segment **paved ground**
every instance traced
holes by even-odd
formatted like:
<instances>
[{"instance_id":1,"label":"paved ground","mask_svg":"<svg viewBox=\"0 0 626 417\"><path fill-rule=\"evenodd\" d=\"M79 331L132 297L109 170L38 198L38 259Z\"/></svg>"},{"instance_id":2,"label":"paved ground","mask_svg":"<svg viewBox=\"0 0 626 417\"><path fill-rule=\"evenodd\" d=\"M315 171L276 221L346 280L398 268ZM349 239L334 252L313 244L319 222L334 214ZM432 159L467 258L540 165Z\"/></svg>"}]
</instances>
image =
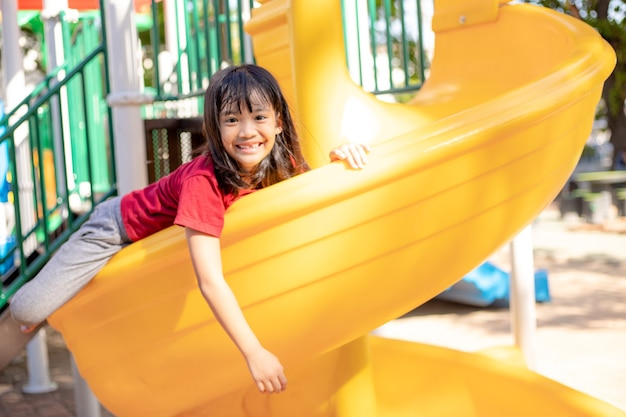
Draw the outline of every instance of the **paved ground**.
<instances>
[{"instance_id":1,"label":"paved ground","mask_svg":"<svg viewBox=\"0 0 626 417\"><path fill-rule=\"evenodd\" d=\"M537 305L536 357L537 371L553 379L626 410L626 238L626 233L585 230L572 231L571 223L559 219L554 210L546 210L533 226L533 238L535 250L535 266L548 269L552 302ZM377 331L387 336L419 341L470 351L513 343L508 308L477 308L435 300L424 305L404 317L389 323ZM18 357L11 366L0 372L0 417L75 417L73 385L68 354L59 335L49 329L48 342L52 377L59 387L54 393L33 395L23 394L20 388L26 383L27 377L24 356ZM508 245L493 255L492 261L508 269ZM101 417L111 417L104 410Z\"/></svg>"}]
</instances>

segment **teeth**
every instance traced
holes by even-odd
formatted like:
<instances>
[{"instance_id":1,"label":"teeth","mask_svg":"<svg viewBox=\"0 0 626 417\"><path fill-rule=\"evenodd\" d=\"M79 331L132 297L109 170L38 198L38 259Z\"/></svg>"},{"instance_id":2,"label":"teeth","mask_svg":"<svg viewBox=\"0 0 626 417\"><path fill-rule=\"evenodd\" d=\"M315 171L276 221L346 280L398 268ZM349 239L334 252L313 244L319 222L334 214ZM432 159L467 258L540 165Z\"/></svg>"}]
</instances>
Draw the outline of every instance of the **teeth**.
<instances>
[{"instance_id":1,"label":"teeth","mask_svg":"<svg viewBox=\"0 0 626 417\"><path fill-rule=\"evenodd\" d=\"M237 145L238 148L245 149L250 149L258 147L262 146L261 145L260 143L255 143L257 144L249 145Z\"/></svg>"}]
</instances>

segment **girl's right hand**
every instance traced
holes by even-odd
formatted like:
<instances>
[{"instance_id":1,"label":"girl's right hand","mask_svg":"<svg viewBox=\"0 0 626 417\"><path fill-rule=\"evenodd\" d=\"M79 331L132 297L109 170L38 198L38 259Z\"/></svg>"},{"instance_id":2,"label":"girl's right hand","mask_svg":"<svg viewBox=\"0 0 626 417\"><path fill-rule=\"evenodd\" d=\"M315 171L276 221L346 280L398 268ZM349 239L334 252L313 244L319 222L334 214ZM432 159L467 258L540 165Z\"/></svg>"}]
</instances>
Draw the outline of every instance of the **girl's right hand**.
<instances>
[{"instance_id":1,"label":"girl's right hand","mask_svg":"<svg viewBox=\"0 0 626 417\"><path fill-rule=\"evenodd\" d=\"M258 388L261 393L279 393L286 390L287 380L284 374L283 368L277 357L265 349L261 347L252 353L246 355L246 360L251 374Z\"/></svg>"},{"instance_id":2,"label":"girl's right hand","mask_svg":"<svg viewBox=\"0 0 626 417\"><path fill-rule=\"evenodd\" d=\"M368 162L367 155L371 150L368 144L346 144L334 149L330 153L330 158L331 162L345 160L354 169L363 169Z\"/></svg>"}]
</instances>

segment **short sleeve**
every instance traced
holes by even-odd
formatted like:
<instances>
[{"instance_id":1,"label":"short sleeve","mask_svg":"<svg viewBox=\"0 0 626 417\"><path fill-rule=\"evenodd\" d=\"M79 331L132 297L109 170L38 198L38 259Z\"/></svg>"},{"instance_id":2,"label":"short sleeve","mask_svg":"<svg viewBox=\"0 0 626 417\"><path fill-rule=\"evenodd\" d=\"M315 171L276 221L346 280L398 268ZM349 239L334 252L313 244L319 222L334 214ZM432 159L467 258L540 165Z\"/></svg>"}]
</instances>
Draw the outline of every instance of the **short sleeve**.
<instances>
[{"instance_id":1,"label":"short sleeve","mask_svg":"<svg viewBox=\"0 0 626 417\"><path fill-rule=\"evenodd\" d=\"M176 216L174 220L174 224L181 226L190 228L219 238L223 230L225 209L223 198L219 189L216 181L211 181L207 176L197 175L185 179L182 185L180 193L179 203Z\"/></svg>"}]
</instances>

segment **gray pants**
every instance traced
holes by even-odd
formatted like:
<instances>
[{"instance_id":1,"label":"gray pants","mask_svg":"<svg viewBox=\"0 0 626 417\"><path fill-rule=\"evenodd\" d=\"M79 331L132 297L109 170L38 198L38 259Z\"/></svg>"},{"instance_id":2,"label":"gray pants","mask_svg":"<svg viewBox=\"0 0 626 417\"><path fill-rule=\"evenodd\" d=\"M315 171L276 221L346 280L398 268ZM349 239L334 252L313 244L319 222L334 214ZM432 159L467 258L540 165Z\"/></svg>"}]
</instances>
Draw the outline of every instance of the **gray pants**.
<instances>
[{"instance_id":1,"label":"gray pants","mask_svg":"<svg viewBox=\"0 0 626 417\"><path fill-rule=\"evenodd\" d=\"M15 294L10 303L10 311L16 321L28 325L34 325L43 322L50 315L77 294L105 265L110 259L114 255L130 242L126 234L121 217L120 204L121 197L117 197L97 205L87 222L83 224L55 254L35 277L27 283Z\"/></svg>"}]
</instances>

